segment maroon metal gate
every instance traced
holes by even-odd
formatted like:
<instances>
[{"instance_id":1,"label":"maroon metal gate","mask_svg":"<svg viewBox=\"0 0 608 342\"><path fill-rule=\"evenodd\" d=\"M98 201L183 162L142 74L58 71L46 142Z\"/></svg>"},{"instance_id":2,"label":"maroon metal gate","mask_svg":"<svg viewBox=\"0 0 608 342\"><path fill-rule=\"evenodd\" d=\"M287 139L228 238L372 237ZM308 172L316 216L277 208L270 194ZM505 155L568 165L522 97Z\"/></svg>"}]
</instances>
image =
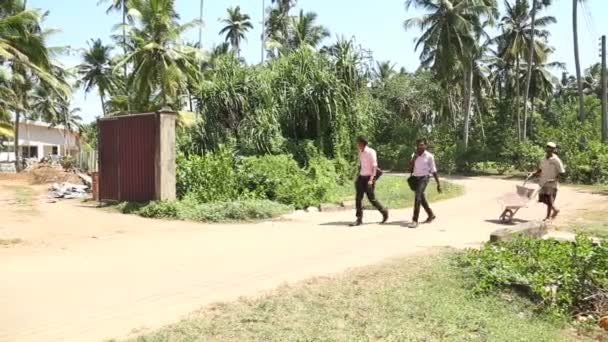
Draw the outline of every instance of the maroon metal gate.
<instances>
[{"instance_id":1,"label":"maroon metal gate","mask_svg":"<svg viewBox=\"0 0 608 342\"><path fill-rule=\"evenodd\" d=\"M141 114L106 118L98 120L99 138L99 201L147 201L155 199L155 154L158 134L158 116L154 113Z\"/></svg>"}]
</instances>

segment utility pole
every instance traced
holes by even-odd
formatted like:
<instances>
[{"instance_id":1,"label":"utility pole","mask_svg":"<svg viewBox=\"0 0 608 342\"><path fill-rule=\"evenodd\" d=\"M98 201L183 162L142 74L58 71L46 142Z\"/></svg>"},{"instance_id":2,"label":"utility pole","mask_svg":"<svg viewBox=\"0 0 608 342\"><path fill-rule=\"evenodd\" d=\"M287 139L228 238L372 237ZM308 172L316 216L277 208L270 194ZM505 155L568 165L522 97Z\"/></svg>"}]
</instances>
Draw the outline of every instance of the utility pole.
<instances>
[{"instance_id":1,"label":"utility pole","mask_svg":"<svg viewBox=\"0 0 608 342\"><path fill-rule=\"evenodd\" d=\"M203 14L204 4L204 0L200 0L200 9L199 22L200 20L199 27L199 41L198 39L199 49L203 50L202 49L202 40L203 22Z\"/></svg>"},{"instance_id":2,"label":"utility pole","mask_svg":"<svg viewBox=\"0 0 608 342\"><path fill-rule=\"evenodd\" d=\"M602 95L601 97L602 101L602 143L608 143L608 82L608 78L606 60L606 37L605 35L601 37L602 43L602 71L601 69Z\"/></svg>"},{"instance_id":3,"label":"utility pole","mask_svg":"<svg viewBox=\"0 0 608 342\"><path fill-rule=\"evenodd\" d=\"M265 0L262 0L262 24L261 43L261 63L264 63L265 55L265 43L264 45L265 39Z\"/></svg>"}]
</instances>

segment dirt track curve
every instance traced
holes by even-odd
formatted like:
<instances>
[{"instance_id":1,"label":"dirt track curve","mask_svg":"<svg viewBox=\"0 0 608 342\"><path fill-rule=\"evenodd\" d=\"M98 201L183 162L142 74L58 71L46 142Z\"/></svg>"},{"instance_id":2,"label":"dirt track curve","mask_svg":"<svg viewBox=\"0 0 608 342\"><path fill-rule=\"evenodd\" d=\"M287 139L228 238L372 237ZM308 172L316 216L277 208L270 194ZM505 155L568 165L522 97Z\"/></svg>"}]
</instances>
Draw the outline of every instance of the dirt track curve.
<instances>
[{"instance_id":1,"label":"dirt track curve","mask_svg":"<svg viewBox=\"0 0 608 342\"><path fill-rule=\"evenodd\" d=\"M353 219L353 212L323 213L292 215L286 220L253 224L207 225L194 223L151 220L94 209L77 201L50 204L40 199L35 216L12 212L0 192L0 238L22 238L24 243L0 250L0 341L99 341L114 337L123 337L135 330L155 328L175 321L206 304L234 299L243 295L254 295L272 289L285 282L293 282L317 275L333 273L438 246L467 247L476 246L487 239L491 231L499 227L495 222L500 210L495 199L500 194L514 190L515 182L494 179L470 178L455 181L466 186L466 194L462 197L433 204L439 220L414 230L403 228L411 210L395 210L391 212L391 223L383 226L370 224L354 229L345 225ZM559 203L563 209L562 220L575 217L578 211L607 198L565 187L560 190ZM525 220L542 218L545 209L536 203L520 212L516 217ZM379 213L367 212L365 221L374 222L380 219Z\"/></svg>"}]
</instances>

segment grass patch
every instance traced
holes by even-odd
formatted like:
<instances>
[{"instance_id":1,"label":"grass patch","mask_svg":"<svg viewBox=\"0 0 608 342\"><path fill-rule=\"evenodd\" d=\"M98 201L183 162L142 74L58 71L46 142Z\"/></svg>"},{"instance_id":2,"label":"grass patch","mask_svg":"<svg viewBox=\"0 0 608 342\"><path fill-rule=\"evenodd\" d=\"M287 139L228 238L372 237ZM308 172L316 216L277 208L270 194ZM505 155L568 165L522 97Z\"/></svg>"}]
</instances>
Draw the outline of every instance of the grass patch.
<instances>
[{"instance_id":1,"label":"grass patch","mask_svg":"<svg viewBox=\"0 0 608 342\"><path fill-rule=\"evenodd\" d=\"M560 227L560 230L565 230L573 232L587 235L600 238L601 239L608 239L608 221L604 218L604 219L592 220L586 219L586 222L583 224L574 224L568 225L564 227ZM605 217L607 211L599 211L594 213L594 215L602 215Z\"/></svg>"},{"instance_id":2,"label":"grass patch","mask_svg":"<svg viewBox=\"0 0 608 342\"><path fill-rule=\"evenodd\" d=\"M12 185L3 187L8 191L13 192L13 204L16 208L16 211L20 213L35 213L34 199L35 195L34 191L28 186L23 186Z\"/></svg>"},{"instance_id":3,"label":"grass patch","mask_svg":"<svg viewBox=\"0 0 608 342\"><path fill-rule=\"evenodd\" d=\"M376 195L382 204L390 209L412 207L414 200L414 193L410 190L405 176L385 175L379 179L376 188ZM435 180L431 180L426 191L427 198L430 202L456 197L463 194L464 190L462 186L447 182L442 180L443 193L437 193ZM354 183L342 185L337 191L333 202L340 202L346 200L354 200L355 194L355 190ZM372 208L367 201L364 205L367 209Z\"/></svg>"},{"instance_id":4,"label":"grass patch","mask_svg":"<svg viewBox=\"0 0 608 342\"><path fill-rule=\"evenodd\" d=\"M581 191L591 193L595 195L606 196L605 200L601 199L589 207L579 211L575 219L566 220L566 221L559 224L558 229L572 232L579 233L604 239L608 239L608 219L606 219L606 212L608 212L608 186L602 185L573 185L573 187Z\"/></svg>"},{"instance_id":5,"label":"grass patch","mask_svg":"<svg viewBox=\"0 0 608 342\"><path fill-rule=\"evenodd\" d=\"M187 199L180 201L153 202L145 203L138 203L126 202L115 206L120 212L128 214L135 214L149 218L155 218L174 219L205 222L219 222L252 221L273 218L292 211L292 207L266 200L243 200L227 202L199 203L191 199Z\"/></svg>"},{"instance_id":6,"label":"grass patch","mask_svg":"<svg viewBox=\"0 0 608 342\"><path fill-rule=\"evenodd\" d=\"M453 252L412 257L361 269L336 278L318 278L293 287L282 287L273 294L257 299L245 299L208 308L177 324L131 339L140 342L173 341L564 341L571 340L562 333L565 322L533 315L531 303L519 297L475 296L470 290L471 284L452 260L456 257Z\"/></svg>"},{"instance_id":7,"label":"grass patch","mask_svg":"<svg viewBox=\"0 0 608 342\"><path fill-rule=\"evenodd\" d=\"M0 239L0 247L8 247L19 244L23 242L23 240L19 239L15 238L17 239Z\"/></svg>"}]
</instances>

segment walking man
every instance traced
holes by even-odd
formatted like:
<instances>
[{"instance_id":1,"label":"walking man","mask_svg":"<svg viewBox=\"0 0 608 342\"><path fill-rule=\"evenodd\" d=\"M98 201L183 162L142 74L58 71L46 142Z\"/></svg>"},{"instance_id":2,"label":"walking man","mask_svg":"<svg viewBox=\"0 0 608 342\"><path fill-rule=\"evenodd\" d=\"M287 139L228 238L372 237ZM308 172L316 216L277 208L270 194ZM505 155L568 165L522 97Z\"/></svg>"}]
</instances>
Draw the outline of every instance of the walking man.
<instances>
[{"instance_id":1,"label":"walking man","mask_svg":"<svg viewBox=\"0 0 608 342\"><path fill-rule=\"evenodd\" d=\"M545 220L546 221L553 219L560 213L560 210L555 207L555 202L557 194L559 179L565 172L564 166L560 158L555 153L557 145L550 141L546 146L546 153L545 158L541 163L539 169L530 176L540 176L539 183L541 188L539 192L539 202L544 203L547 207L547 214Z\"/></svg>"},{"instance_id":2,"label":"walking man","mask_svg":"<svg viewBox=\"0 0 608 342\"><path fill-rule=\"evenodd\" d=\"M413 187L415 191L415 199L413 216L412 221L409 225L409 228L417 228L418 224L420 209L421 205L423 207L428 216L428 217L425 223L430 223L435 220L436 217L431 209L425 196L425 191L431 175L434 177L437 183L437 190L440 194L442 191L441 185L438 176L435 162L433 154L427 151L427 143L426 139L419 139L416 141L417 149L413 154L409 164L412 175Z\"/></svg>"},{"instance_id":3,"label":"walking man","mask_svg":"<svg viewBox=\"0 0 608 342\"><path fill-rule=\"evenodd\" d=\"M376 151L368 146L368 140L364 137L361 136L357 138L357 144L359 152L360 170L359 175L355 181L356 195L356 221L349 226L360 226L363 222L363 210L362 201L365 194L374 207L382 213L382 223L385 223L388 219L388 212L375 197L375 182L378 169L377 156Z\"/></svg>"}]
</instances>

